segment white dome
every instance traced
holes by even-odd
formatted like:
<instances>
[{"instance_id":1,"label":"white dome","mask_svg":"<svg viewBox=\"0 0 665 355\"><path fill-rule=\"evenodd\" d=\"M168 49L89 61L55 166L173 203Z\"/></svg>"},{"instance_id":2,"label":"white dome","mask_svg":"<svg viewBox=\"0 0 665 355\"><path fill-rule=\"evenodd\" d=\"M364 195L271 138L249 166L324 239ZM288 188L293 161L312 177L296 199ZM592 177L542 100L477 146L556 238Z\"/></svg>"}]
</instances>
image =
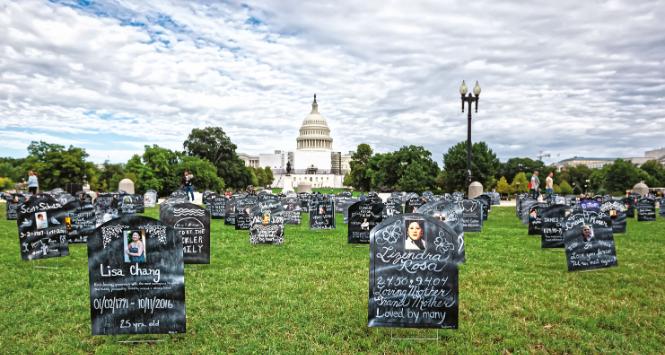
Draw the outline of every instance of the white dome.
<instances>
[{"instance_id":1,"label":"white dome","mask_svg":"<svg viewBox=\"0 0 665 355\"><path fill-rule=\"evenodd\" d=\"M317 150L332 151L332 139L330 136L330 130L324 117L319 114L318 109L318 104L316 100L316 95L314 95L314 99L312 105L312 110L309 115L306 116L301 126L297 140L297 150Z\"/></svg>"}]
</instances>

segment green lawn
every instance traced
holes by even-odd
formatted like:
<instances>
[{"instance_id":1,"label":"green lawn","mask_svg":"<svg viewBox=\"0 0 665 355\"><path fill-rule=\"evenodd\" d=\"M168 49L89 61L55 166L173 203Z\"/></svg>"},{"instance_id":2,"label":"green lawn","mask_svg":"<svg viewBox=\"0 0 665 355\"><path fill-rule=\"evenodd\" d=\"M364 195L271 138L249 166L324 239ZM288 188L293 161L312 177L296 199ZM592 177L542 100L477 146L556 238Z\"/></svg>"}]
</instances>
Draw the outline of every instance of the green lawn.
<instances>
[{"instance_id":1,"label":"green lawn","mask_svg":"<svg viewBox=\"0 0 665 355\"><path fill-rule=\"evenodd\" d=\"M287 226L284 246L250 246L247 231L236 231L219 220L213 220L211 265L186 265L187 333L176 335L120 336L91 336L86 245L72 245L68 257L27 262L20 259L16 223L6 219L1 205L0 220L0 261L2 265L0 315L0 353L203 353L218 352L435 353L565 352L662 353L665 348L665 218L656 222L629 221L628 234L615 236L619 267L589 272L567 273L564 250L541 250L539 237L527 236L527 228L519 223L512 208L494 208L482 233L468 233L466 240L466 263L460 270L459 330L367 328L367 313L369 253L367 245L355 246L346 244L346 227L338 216L338 229L334 231L308 231L306 217L301 226ZM126 344L118 342L126 339L158 339L157 343ZM403 338L436 337L440 340L413 340ZM157 218L158 209L149 209L147 214Z\"/></svg>"}]
</instances>

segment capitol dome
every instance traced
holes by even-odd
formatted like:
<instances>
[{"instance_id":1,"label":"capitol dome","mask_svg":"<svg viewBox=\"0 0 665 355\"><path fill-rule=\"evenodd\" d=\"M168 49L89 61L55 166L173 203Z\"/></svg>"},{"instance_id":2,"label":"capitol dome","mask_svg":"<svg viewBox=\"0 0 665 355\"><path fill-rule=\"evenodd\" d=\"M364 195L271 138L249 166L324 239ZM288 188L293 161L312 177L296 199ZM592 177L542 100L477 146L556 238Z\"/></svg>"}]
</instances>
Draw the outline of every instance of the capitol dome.
<instances>
[{"instance_id":1,"label":"capitol dome","mask_svg":"<svg viewBox=\"0 0 665 355\"><path fill-rule=\"evenodd\" d=\"M331 151L333 139L330 136L330 130L324 117L319 114L315 93L311 112L304 119L299 131L299 135L297 139L297 150L308 150Z\"/></svg>"}]
</instances>

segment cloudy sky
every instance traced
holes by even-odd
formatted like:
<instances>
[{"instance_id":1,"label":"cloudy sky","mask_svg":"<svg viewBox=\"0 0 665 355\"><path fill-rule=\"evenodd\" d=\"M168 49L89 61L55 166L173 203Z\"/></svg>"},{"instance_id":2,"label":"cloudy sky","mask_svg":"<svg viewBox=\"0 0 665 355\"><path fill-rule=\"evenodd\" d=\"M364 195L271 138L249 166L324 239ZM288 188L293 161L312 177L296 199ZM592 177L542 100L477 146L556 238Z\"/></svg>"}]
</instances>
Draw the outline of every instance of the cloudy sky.
<instances>
[{"instance_id":1,"label":"cloudy sky","mask_svg":"<svg viewBox=\"0 0 665 355\"><path fill-rule=\"evenodd\" d=\"M183 141L193 127L222 126L241 152L257 154L277 149L294 150L297 130L310 108L313 93L317 93L321 113L327 118L337 151L353 150L360 143L369 143L377 152L391 151L408 144L424 145L441 165L441 155L453 144L466 139L466 115L462 113L458 89L463 78L471 86L478 79L482 88L478 114L474 114L473 139L486 141L502 160L515 156L536 157L541 151L552 155L546 162L577 156L642 156L644 151L665 146L665 1L490 1L303 1L279 0L235 2L205 1L0 1L0 156L25 156L28 143L33 140L84 147L94 161L124 162L148 143L181 150Z\"/></svg>"}]
</instances>

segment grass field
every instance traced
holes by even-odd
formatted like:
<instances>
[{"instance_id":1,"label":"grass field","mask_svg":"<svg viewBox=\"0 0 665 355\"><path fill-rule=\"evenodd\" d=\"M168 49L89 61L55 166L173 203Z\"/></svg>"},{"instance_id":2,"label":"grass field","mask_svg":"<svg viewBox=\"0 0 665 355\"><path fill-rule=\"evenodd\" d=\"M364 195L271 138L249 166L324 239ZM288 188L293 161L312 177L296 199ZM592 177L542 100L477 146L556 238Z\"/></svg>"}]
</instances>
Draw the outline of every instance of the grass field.
<instances>
[{"instance_id":1,"label":"grass field","mask_svg":"<svg viewBox=\"0 0 665 355\"><path fill-rule=\"evenodd\" d=\"M287 226L284 246L250 246L247 231L236 231L219 220L213 220L211 265L186 265L187 334L174 335L120 336L91 336L86 245L70 245L71 256L30 262L20 260L16 223L6 220L2 206L0 217L0 260L1 266L0 353L138 353L169 354L225 352L294 353L312 352L339 353L443 353L562 352L665 353L665 219L649 222L629 221L628 234L615 236L619 267L590 272L567 273L563 249L542 251L539 238L527 235L527 228L519 223L512 208L494 207L482 233L466 233L466 263L460 267L460 330L439 330L367 328L369 246L349 246L346 241L346 228L339 215L337 231L308 231L306 216L301 226ZM125 344L119 340L158 339L156 343ZM403 338L436 337L440 340L412 340ZM157 217L158 209L148 209L147 215Z\"/></svg>"}]
</instances>

